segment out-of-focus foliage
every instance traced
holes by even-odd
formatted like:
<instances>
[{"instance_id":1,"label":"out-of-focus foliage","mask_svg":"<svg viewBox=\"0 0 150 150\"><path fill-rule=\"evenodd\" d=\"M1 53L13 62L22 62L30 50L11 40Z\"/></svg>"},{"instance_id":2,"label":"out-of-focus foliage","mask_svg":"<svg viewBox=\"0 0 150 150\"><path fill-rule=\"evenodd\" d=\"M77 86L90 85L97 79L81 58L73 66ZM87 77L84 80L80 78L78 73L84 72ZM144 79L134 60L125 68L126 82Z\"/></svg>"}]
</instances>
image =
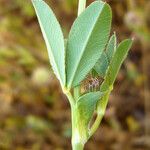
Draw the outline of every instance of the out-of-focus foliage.
<instances>
[{"instance_id":1,"label":"out-of-focus foliage","mask_svg":"<svg viewBox=\"0 0 150 150\"><path fill-rule=\"evenodd\" d=\"M69 146L69 140L71 135L70 128L70 114L69 105L66 100L66 98L62 93L49 65L49 62L47 53L43 38L36 19L33 8L30 1L25 1L17 0L13 1L9 0L0 0L0 149L22 149L41 150L52 149L67 150ZM149 145L149 137L145 135L145 124L148 124L145 114L149 112L144 110L145 101L144 99L145 95L144 82L149 83L150 72L147 70L150 66L150 52L149 54L150 46L150 19L149 15L150 9L150 2L147 0L106 0L113 7L113 28L119 37L118 41L130 36L134 38L134 44L128 58L124 64L121 71L118 76L115 88L110 98L110 103L101 127L98 131L93 140L88 143L86 148L87 150L108 149L114 149L131 150L138 149L145 150ZM63 32L67 35L73 20L75 19L77 11L77 0L46 0L52 7L63 27ZM143 74L143 63L145 68ZM93 0L89 0L88 3L89 3Z\"/></svg>"}]
</instances>

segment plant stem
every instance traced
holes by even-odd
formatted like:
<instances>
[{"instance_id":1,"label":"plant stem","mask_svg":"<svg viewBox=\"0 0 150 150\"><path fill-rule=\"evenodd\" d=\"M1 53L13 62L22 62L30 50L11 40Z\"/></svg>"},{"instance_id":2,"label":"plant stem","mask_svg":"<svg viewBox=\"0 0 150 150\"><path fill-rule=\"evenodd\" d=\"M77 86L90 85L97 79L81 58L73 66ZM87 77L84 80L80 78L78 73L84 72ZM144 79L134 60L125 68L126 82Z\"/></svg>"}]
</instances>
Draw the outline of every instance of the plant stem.
<instances>
[{"instance_id":1,"label":"plant stem","mask_svg":"<svg viewBox=\"0 0 150 150\"><path fill-rule=\"evenodd\" d=\"M84 146L83 144L79 143L78 144L74 144L73 146L73 150L83 150Z\"/></svg>"},{"instance_id":2,"label":"plant stem","mask_svg":"<svg viewBox=\"0 0 150 150\"><path fill-rule=\"evenodd\" d=\"M95 133L99 126L103 117L103 115L98 114L98 115L94 123L91 128L91 129L89 133L90 136L88 137L90 137Z\"/></svg>"},{"instance_id":3,"label":"plant stem","mask_svg":"<svg viewBox=\"0 0 150 150\"><path fill-rule=\"evenodd\" d=\"M74 89L74 99L77 100L79 98L80 94L80 86L76 86Z\"/></svg>"},{"instance_id":4,"label":"plant stem","mask_svg":"<svg viewBox=\"0 0 150 150\"><path fill-rule=\"evenodd\" d=\"M86 6L86 0L79 0L78 7L78 16L83 12Z\"/></svg>"},{"instance_id":5,"label":"plant stem","mask_svg":"<svg viewBox=\"0 0 150 150\"><path fill-rule=\"evenodd\" d=\"M75 103L75 101L70 91L65 93L69 101L71 108L74 107Z\"/></svg>"},{"instance_id":6,"label":"plant stem","mask_svg":"<svg viewBox=\"0 0 150 150\"><path fill-rule=\"evenodd\" d=\"M78 126L78 122L79 123L77 118L78 118L77 114L76 110L77 112L76 106L76 102L74 98L71 93L72 92L66 92L66 94L69 100L71 108L71 113L72 129L72 149L75 150L83 150L84 147L82 135L80 132L80 126Z\"/></svg>"},{"instance_id":7,"label":"plant stem","mask_svg":"<svg viewBox=\"0 0 150 150\"><path fill-rule=\"evenodd\" d=\"M77 119L76 109L74 105L72 108L71 106L71 113L72 117L71 115L72 119L72 149L75 150L83 150L84 146L84 144L82 142L82 138L80 134L79 128L78 127L78 123L79 123Z\"/></svg>"},{"instance_id":8,"label":"plant stem","mask_svg":"<svg viewBox=\"0 0 150 150\"><path fill-rule=\"evenodd\" d=\"M109 96L112 89L112 87L110 87L110 89L106 94L99 102L97 108L97 117L95 121L90 130L89 134L89 138L95 133L98 128L105 113L107 104L108 102Z\"/></svg>"}]
</instances>

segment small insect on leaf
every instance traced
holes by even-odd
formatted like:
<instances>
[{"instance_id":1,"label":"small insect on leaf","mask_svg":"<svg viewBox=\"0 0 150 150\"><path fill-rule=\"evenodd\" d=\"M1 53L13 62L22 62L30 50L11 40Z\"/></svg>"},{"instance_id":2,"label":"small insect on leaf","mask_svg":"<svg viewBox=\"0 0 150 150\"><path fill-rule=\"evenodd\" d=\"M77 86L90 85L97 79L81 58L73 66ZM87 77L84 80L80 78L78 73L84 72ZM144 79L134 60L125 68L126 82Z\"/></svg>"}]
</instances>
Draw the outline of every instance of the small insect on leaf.
<instances>
[{"instance_id":1,"label":"small insect on leaf","mask_svg":"<svg viewBox=\"0 0 150 150\"><path fill-rule=\"evenodd\" d=\"M83 81L84 90L86 93L89 92L99 91L101 83L102 83L103 79L97 76L98 77L88 77L84 80L86 81Z\"/></svg>"}]
</instances>

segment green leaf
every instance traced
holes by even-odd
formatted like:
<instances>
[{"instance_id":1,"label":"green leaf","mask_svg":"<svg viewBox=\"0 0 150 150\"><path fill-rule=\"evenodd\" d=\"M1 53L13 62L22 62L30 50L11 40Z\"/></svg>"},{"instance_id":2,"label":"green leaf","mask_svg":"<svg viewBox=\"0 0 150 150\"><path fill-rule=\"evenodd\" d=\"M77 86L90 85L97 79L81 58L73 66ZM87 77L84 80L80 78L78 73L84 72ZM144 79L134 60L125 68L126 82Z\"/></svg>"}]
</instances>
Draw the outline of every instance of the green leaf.
<instances>
[{"instance_id":1,"label":"green leaf","mask_svg":"<svg viewBox=\"0 0 150 150\"><path fill-rule=\"evenodd\" d=\"M61 85L64 86L65 84L65 54L64 41L63 34L61 30L61 28L52 10L51 9L44 1L40 0L32 0L33 5L35 9L38 19L43 35L48 51L49 58L53 69L57 77L60 81Z\"/></svg>"},{"instance_id":2,"label":"green leaf","mask_svg":"<svg viewBox=\"0 0 150 150\"><path fill-rule=\"evenodd\" d=\"M99 76L103 77L103 79L105 75L108 67L112 58L112 56L113 56L116 49L116 35L114 34L110 39L107 46L106 51L103 51L103 52L100 58L95 65L93 69L99 74Z\"/></svg>"},{"instance_id":3,"label":"green leaf","mask_svg":"<svg viewBox=\"0 0 150 150\"><path fill-rule=\"evenodd\" d=\"M99 76L104 77L107 69L109 65L109 62L107 56L105 52L103 52L100 59L98 61L95 65L93 69L97 72Z\"/></svg>"},{"instance_id":4,"label":"green leaf","mask_svg":"<svg viewBox=\"0 0 150 150\"><path fill-rule=\"evenodd\" d=\"M129 49L130 49L132 44L132 40L128 39L120 43L112 59L109 67L106 74L105 79L102 85L101 86L100 91L104 91L106 90L108 91L101 99L97 104L97 111L98 115L99 115L103 116L105 112L109 97L110 94L113 88L113 85L116 78L119 70L128 53Z\"/></svg>"},{"instance_id":5,"label":"green leaf","mask_svg":"<svg viewBox=\"0 0 150 150\"><path fill-rule=\"evenodd\" d=\"M77 18L74 23L69 34L69 36L67 46L67 59L66 63L67 77L67 85L69 89L79 84L85 77L93 67L97 61L100 57L104 49L108 39L110 31L111 23L112 18L111 9L108 4L105 3L101 1L95 1Z\"/></svg>"},{"instance_id":6,"label":"green leaf","mask_svg":"<svg viewBox=\"0 0 150 150\"><path fill-rule=\"evenodd\" d=\"M120 68L128 53L128 52L132 45L132 40L128 39L125 40L119 44L119 45L113 57L109 67L106 74L104 81L101 87L101 91L103 91L108 90L112 85L113 87L113 84L117 76L118 72Z\"/></svg>"},{"instance_id":7,"label":"green leaf","mask_svg":"<svg viewBox=\"0 0 150 150\"><path fill-rule=\"evenodd\" d=\"M79 98L76 105L77 111L78 113L77 114L80 121L80 123L79 121L80 126L84 126L85 127L86 125L86 129L88 127L89 123L92 118L97 102L105 93L106 92L102 92L98 91L99 92L91 92L84 95Z\"/></svg>"},{"instance_id":8,"label":"green leaf","mask_svg":"<svg viewBox=\"0 0 150 150\"><path fill-rule=\"evenodd\" d=\"M109 61L109 64L116 50L117 42L116 38L116 34L114 33L111 37L108 43L106 50L106 54Z\"/></svg>"}]
</instances>

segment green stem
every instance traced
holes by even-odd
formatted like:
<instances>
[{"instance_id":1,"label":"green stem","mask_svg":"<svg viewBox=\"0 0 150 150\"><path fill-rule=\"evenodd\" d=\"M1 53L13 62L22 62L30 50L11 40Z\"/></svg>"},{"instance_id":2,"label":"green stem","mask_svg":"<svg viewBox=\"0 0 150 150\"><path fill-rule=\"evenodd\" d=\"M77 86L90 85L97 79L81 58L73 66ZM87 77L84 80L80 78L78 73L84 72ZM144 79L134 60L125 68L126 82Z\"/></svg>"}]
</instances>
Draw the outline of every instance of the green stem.
<instances>
[{"instance_id":1,"label":"green stem","mask_svg":"<svg viewBox=\"0 0 150 150\"><path fill-rule=\"evenodd\" d=\"M76 86L74 89L74 99L77 100L79 98L80 94L80 86Z\"/></svg>"},{"instance_id":2,"label":"green stem","mask_svg":"<svg viewBox=\"0 0 150 150\"><path fill-rule=\"evenodd\" d=\"M83 144L79 143L77 144L75 144L71 147L73 147L73 150L83 150L84 146Z\"/></svg>"},{"instance_id":3,"label":"green stem","mask_svg":"<svg viewBox=\"0 0 150 150\"><path fill-rule=\"evenodd\" d=\"M98 128L105 113L107 104L108 102L109 96L111 92L112 88L112 85L109 90L103 98L101 99L97 105L97 117L95 121L90 130L89 134L89 138L95 133Z\"/></svg>"},{"instance_id":4,"label":"green stem","mask_svg":"<svg viewBox=\"0 0 150 150\"><path fill-rule=\"evenodd\" d=\"M65 93L69 101L71 107L74 107L75 103L75 101L70 91L68 91Z\"/></svg>"},{"instance_id":5,"label":"green stem","mask_svg":"<svg viewBox=\"0 0 150 150\"><path fill-rule=\"evenodd\" d=\"M78 7L78 16L83 12L86 6L86 0L79 0Z\"/></svg>"},{"instance_id":6,"label":"green stem","mask_svg":"<svg viewBox=\"0 0 150 150\"><path fill-rule=\"evenodd\" d=\"M79 128L78 127L78 123L79 123L77 119L77 115L75 106L73 107L71 107L72 122L72 149L75 150L83 150L84 146L84 144L82 142L82 138L80 134Z\"/></svg>"},{"instance_id":7,"label":"green stem","mask_svg":"<svg viewBox=\"0 0 150 150\"><path fill-rule=\"evenodd\" d=\"M98 114L96 119L94 123L91 128L90 132L89 133L89 137L90 137L95 133L99 126L103 117L103 114L99 115L101 114Z\"/></svg>"},{"instance_id":8,"label":"green stem","mask_svg":"<svg viewBox=\"0 0 150 150\"><path fill-rule=\"evenodd\" d=\"M82 138L82 136L84 137L81 132L80 133L81 129L80 131L80 126L78 126L79 122L78 121L78 117L77 113L76 102L70 91L65 91L70 103L71 109L71 113L72 129L72 149L75 150L83 150L84 146L83 141L84 138Z\"/></svg>"}]
</instances>

